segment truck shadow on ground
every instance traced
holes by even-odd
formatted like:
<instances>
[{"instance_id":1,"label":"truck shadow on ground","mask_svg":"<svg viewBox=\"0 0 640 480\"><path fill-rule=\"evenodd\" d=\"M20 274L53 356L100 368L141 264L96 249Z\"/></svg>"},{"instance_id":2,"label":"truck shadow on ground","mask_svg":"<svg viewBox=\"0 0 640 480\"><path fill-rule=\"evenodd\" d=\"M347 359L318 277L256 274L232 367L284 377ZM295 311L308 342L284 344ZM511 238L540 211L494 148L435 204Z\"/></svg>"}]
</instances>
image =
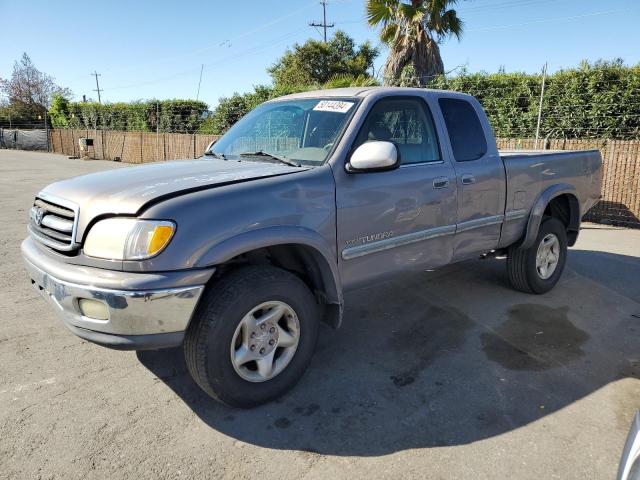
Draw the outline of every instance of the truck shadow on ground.
<instances>
[{"instance_id":1,"label":"truck shadow on ground","mask_svg":"<svg viewBox=\"0 0 640 480\"><path fill-rule=\"evenodd\" d=\"M584 296L604 295L610 290L594 291L591 281L571 271L558 289L568 290L566 294L536 297L511 291L506 283L503 261L486 261L468 268L448 267L434 279L423 274L349 293L343 329L336 331L323 327L313 363L301 382L281 400L250 410L234 410L218 404L201 392L187 372L182 349L138 352L140 362L164 382L208 425L239 441L270 448L298 450L333 455L377 456L413 448L464 444L505 433L548 415L618 379L628 377L640 378L640 364L637 357L640 310L633 314L581 309L582 300L572 292L589 287ZM610 276L611 261L624 266L624 275L640 279L640 262L638 258L588 251L572 251L569 263L603 281ZM479 284L495 301L491 309L466 299L465 293ZM471 303L455 309L456 300ZM622 295L630 296L623 285L618 286ZM462 311L478 311L469 316Z\"/></svg>"},{"instance_id":2,"label":"truck shadow on ground","mask_svg":"<svg viewBox=\"0 0 640 480\"><path fill-rule=\"evenodd\" d=\"M605 200L600 200L597 204L590 209L584 217L583 221L593 221L597 223L604 223L626 227L638 228L640 225L640 220L636 214L637 210L634 212L627 204ZM585 228L583 225L581 228Z\"/></svg>"}]
</instances>

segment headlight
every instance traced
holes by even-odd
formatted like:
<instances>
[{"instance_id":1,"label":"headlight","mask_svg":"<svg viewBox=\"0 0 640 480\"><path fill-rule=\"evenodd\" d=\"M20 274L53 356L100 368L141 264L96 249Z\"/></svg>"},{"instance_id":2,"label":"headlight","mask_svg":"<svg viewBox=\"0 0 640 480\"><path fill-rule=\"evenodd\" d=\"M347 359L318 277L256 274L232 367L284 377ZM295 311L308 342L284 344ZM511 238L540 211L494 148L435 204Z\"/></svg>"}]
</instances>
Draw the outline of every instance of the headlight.
<instances>
[{"instance_id":1,"label":"headlight","mask_svg":"<svg viewBox=\"0 0 640 480\"><path fill-rule=\"evenodd\" d=\"M131 218L110 218L98 222L90 229L84 244L84 253L89 256L107 259L120 260L136 260L149 258L161 252L171 240L175 230L175 223L168 221L142 220Z\"/></svg>"}]
</instances>

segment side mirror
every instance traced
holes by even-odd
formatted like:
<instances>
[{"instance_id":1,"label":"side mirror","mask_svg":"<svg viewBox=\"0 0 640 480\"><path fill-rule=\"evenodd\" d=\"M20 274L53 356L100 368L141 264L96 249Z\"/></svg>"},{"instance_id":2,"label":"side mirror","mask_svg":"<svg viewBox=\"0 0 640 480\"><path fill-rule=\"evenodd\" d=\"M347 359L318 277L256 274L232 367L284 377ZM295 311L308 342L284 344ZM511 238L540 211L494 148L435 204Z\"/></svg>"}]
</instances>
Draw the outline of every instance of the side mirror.
<instances>
[{"instance_id":1,"label":"side mirror","mask_svg":"<svg viewBox=\"0 0 640 480\"><path fill-rule=\"evenodd\" d=\"M347 171L352 173L361 172L368 172L390 170L397 168L399 165L399 157L397 148L393 143L384 141L371 141L361 144L352 154L350 160L347 164Z\"/></svg>"},{"instance_id":2,"label":"side mirror","mask_svg":"<svg viewBox=\"0 0 640 480\"><path fill-rule=\"evenodd\" d=\"M637 412L633 420L632 424L623 452L616 480L634 480L640 477L640 412Z\"/></svg>"},{"instance_id":3,"label":"side mirror","mask_svg":"<svg viewBox=\"0 0 640 480\"><path fill-rule=\"evenodd\" d=\"M213 140L213 141L209 143L205 150L205 152L208 152L217 141L218 140Z\"/></svg>"}]
</instances>

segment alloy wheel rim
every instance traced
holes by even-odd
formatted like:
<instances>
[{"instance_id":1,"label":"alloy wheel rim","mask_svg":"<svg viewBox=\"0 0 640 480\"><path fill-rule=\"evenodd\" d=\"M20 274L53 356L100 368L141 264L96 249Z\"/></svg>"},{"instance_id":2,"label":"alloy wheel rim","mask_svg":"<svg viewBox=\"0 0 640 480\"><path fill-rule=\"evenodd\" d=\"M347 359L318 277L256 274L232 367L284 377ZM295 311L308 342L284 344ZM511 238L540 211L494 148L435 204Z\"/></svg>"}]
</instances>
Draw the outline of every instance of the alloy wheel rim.
<instances>
[{"instance_id":1,"label":"alloy wheel rim","mask_svg":"<svg viewBox=\"0 0 640 480\"><path fill-rule=\"evenodd\" d=\"M236 372L243 379L252 382L262 382L272 379L283 371L291 361L298 347L300 336L300 326L298 317L294 309L286 303L279 301L267 301L253 308L241 319L232 338L230 348L231 362Z\"/></svg>"},{"instance_id":2,"label":"alloy wheel rim","mask_svg":"<svg viewBox=\"0 0 640 480\"><path fill-rule=\"evenodd\" d=\"M555 271L558 265L560 257L560 242L555 234L549 233L543 238L538 247L536 257L536 269L540 278L544 280L549 279Z\"/></svg>"}]
</instances>

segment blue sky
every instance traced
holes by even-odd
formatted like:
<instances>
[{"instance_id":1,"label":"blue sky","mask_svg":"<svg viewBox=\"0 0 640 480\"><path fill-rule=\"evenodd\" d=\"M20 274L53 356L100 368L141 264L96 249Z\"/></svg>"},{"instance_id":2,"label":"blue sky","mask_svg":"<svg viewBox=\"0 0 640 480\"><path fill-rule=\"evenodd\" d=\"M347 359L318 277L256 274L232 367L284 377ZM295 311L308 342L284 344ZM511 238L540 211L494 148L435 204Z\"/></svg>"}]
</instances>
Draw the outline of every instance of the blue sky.
<instances>
[{"instance_id":1,"label":"blue sky","mask_svg":"<svg viewBox=\"0 0 640 480\"><path fill-rule=\"evenodd\" d=\"M94 77L89 75L94 69L101 73L102 100L111 102L153 98L195 98L201 65L205 63L200 98L214 107L219 97L249 90L253 85L270 83L266 69L293 43L322 37L306 23L323 18L319 1L296 0L194 1L126 1L112 0L99 2L45 1L11 2L0 0L0 10L11 15L2 22L0 42L3 46L0 62L0 77L9 77L14 61L26 50L38 68L54 76L58 83L71 89L78 100L83 94L96 98ZM464 65L471 71L496 71L502 66L508 71L538 72L546 60L551 71L576 65L582 60L622 58L629 64L640 63L640 1L629 0L462 0L457 7L466 29L461 41L451 39L441 47L446 71ZM377 32L368 27L364 19L364 0L334 0L327 3L328 20L360 42L368 40L378 45ZM387 51L383 49L376 66L383 64Z\"/></svg>"}]
</instances>

